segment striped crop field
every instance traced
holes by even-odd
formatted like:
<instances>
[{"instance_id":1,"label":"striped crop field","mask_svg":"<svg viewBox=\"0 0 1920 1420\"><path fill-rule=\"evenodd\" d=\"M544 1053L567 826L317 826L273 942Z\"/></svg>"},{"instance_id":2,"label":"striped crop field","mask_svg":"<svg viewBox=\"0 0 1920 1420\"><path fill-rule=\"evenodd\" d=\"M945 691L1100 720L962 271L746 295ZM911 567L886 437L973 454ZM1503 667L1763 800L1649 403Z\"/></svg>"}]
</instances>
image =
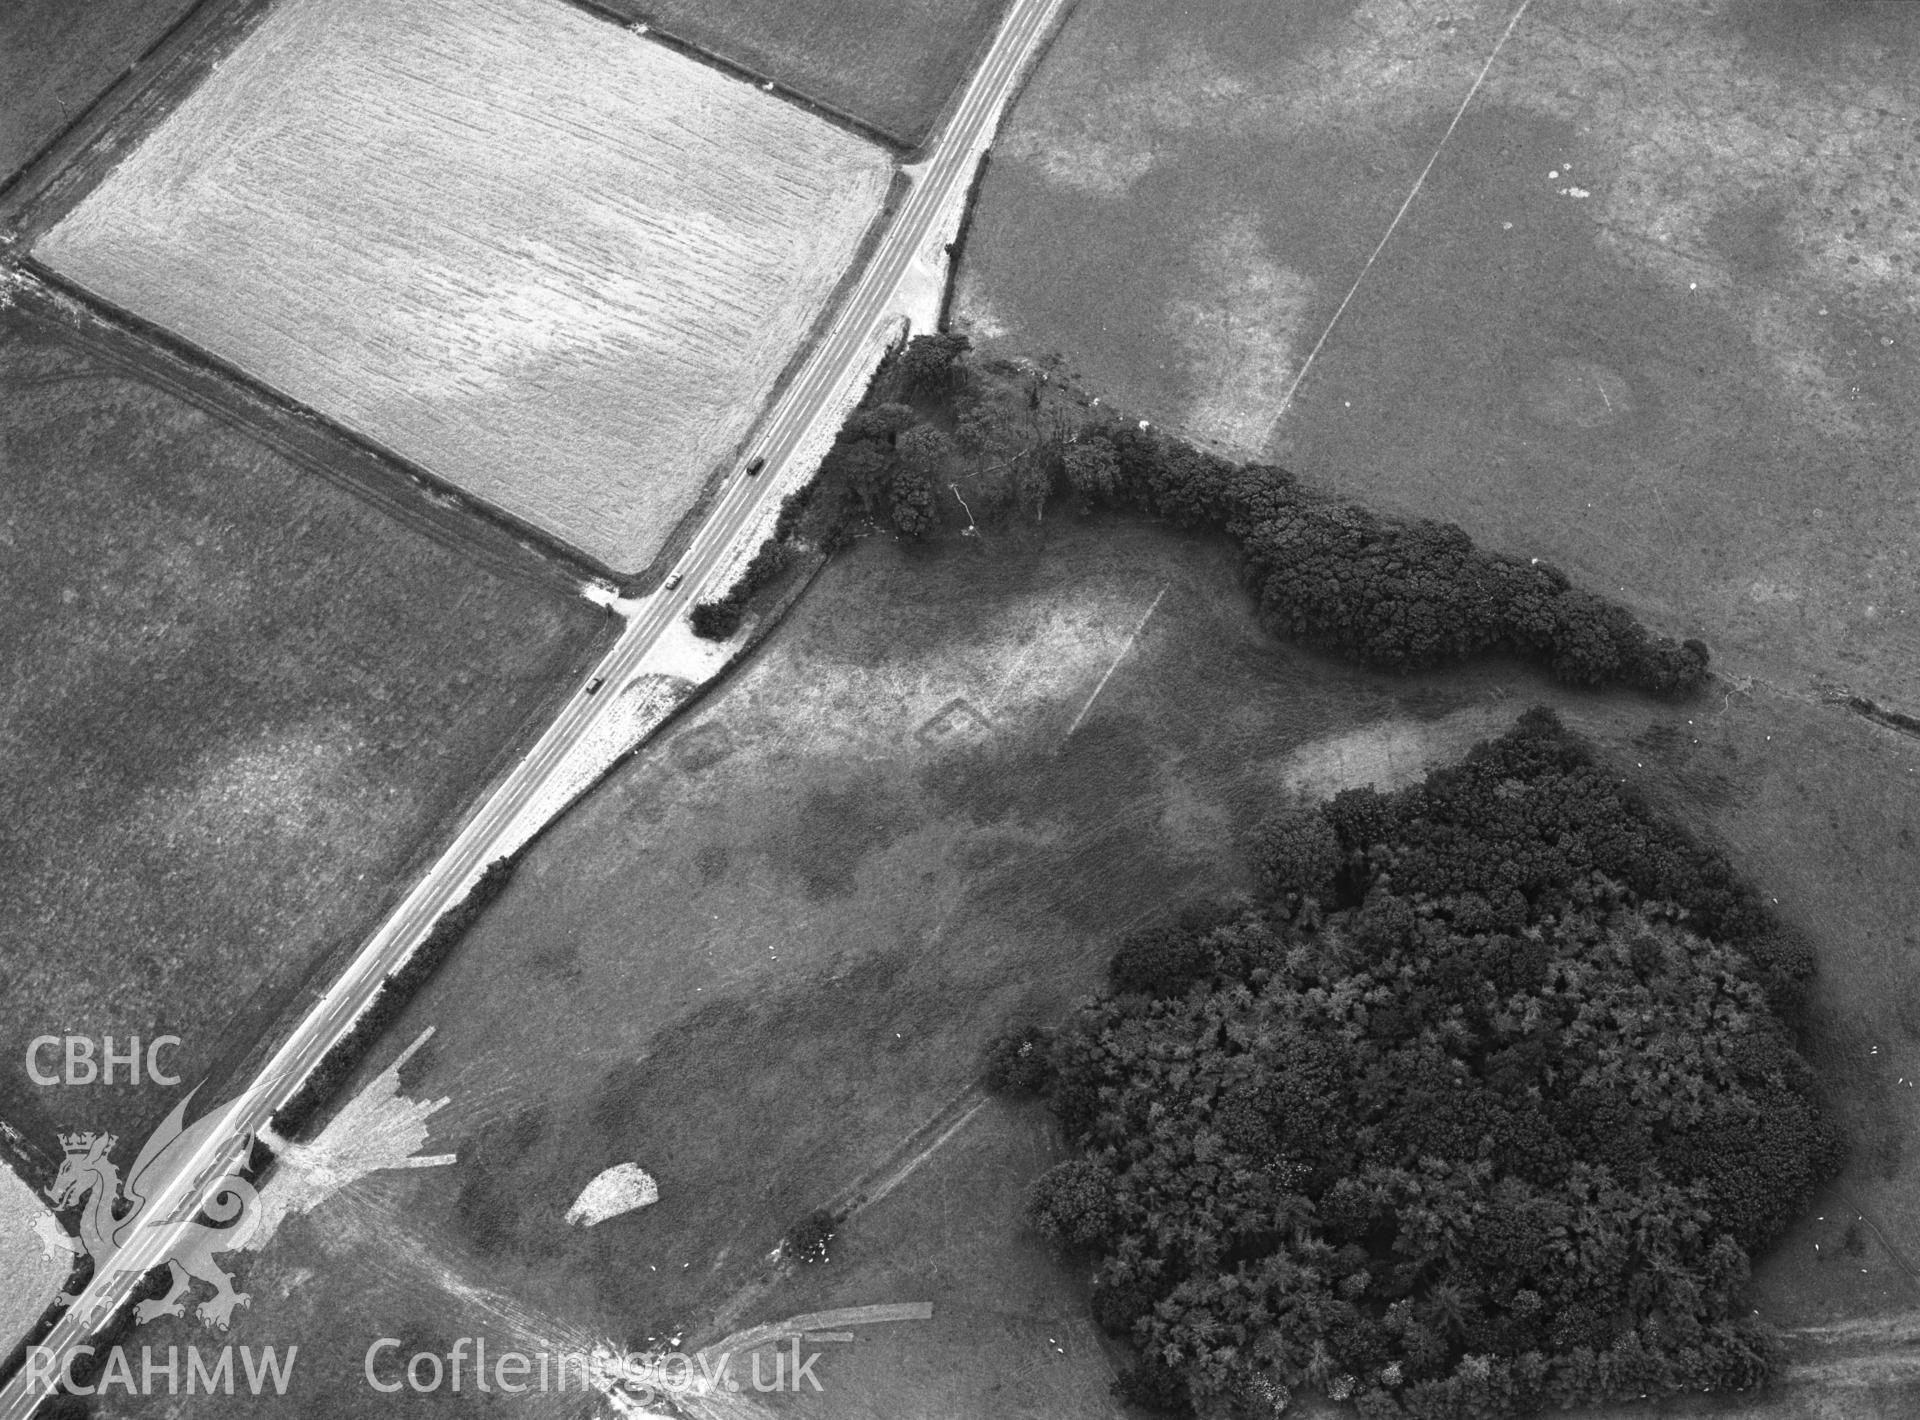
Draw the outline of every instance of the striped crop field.
<instances>
[{"instance_id":1,"label":"striped crop field","mask_svg":"<svg viewBox=\"0 0 1920 1420\"><path fill-rule=\"evenodd\" d=\"M624 573L645 567L719 461L728 458L835 287L882 205L892 172L886 154L856 136L659 45L553 0L287 0L130 156L36 246L35 257L99 297L163 327L440 477Z\"/></svg>"}]
</instances>

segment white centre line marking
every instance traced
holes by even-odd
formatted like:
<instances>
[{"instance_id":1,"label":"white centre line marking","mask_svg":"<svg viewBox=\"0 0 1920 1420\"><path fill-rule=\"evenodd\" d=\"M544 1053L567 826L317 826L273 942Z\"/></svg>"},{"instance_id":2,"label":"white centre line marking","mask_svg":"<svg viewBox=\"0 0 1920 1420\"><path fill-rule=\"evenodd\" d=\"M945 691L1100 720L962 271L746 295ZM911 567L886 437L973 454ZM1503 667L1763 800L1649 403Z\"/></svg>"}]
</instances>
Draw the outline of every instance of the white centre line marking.
<instances>
[{"instance_id":1,"label":"white centre line marking","mask_svg":"<svg viewBox=\"0 0 1920 1420\"><path fill-rule=\"evenodd\" d=\"M1163 597L1170 583L1163 586L1143 615L1117 656L1100 680L1063 738L1063 742L1076 731L1118 667L1129 652Z\"/></svg>"},{"instance_id":2,"label":"white centre line marking","mask_svg":"<svg viewBox=\"0 0 1920 1420\"><path fill-rule=\"evenodd\" d=\"M1417 196L1507 41L1511 36L1532 0L1521 0L1431 156L1377 245L1306 358L1281 402L1274 421L1276 427L1289 409L1296 393L1320 351Z\"/></svg>"}]
</instances>

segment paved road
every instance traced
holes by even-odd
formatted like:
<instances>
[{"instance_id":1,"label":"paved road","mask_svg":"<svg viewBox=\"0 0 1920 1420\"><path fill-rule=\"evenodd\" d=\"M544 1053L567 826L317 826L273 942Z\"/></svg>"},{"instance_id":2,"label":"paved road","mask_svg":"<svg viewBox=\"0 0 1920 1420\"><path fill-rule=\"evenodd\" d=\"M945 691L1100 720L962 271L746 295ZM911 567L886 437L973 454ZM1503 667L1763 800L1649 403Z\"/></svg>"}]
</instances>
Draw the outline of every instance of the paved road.
<instances>
[{"instance_id":1,"label":"paved road","mask_svg":"<svg viewBox=\"0 0 1920 1420\"><path fill-rule=\"evenodd\" d=\"M917 256L939 236L939 222L963 197L975 164L1028 65L1069 0L1015 0L997 36L927 156L909 172L912 184L826 334L784 390L745 455L767 459L758 478L733 478L677 565L682 583L648 599L620 638L518 766L471 817L454 841L242 1094L223 1108L224 1126L152 1197L147 1216L165 1219L239 1158L249 1138L291 1094L291 1087L325 1056L408 951L507 841L516 820L636 673L659 639L695 601L722 594L732 545L782 484L781 470L835 408L848 383L866 377L865 349L896 316L899 287ZM97 1275L43 1343L57 1354L82 1343L122 1304L145 1271L164 1263L177 1230L168 1226L129 1241L105 1275ZM22 1370L0 1394L0 1420L26 1420L37 1397ZM594 677L605 681L595 696L584 691Z\"/></svg>"}]
</instances>

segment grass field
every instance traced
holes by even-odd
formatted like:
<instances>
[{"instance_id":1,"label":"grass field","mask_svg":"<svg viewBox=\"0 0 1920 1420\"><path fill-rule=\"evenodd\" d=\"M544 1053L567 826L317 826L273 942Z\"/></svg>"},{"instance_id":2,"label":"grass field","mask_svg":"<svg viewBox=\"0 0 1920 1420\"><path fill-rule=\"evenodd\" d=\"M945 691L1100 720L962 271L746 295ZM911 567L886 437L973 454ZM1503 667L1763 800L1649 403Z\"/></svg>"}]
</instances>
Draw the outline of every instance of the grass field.
<instances>
[{"instance_id":1,"label":"grass field","mask_svg":"<svg viewBox=\"0 0 1920 1420\"><path fill-rule=\"evenodd\" d=\"M834 1242L828 1263L805 1268L763 1308L769 1318L891 1299L932 1301L932 1321L854 1334L850 1343L817 1346L821 1391L790 1403L791 1413L860 1420L942 1415L1054 1420L1117 1420L1127 1413L1108 1391L1122 1353L1103 1339L1089 1317L1084 1269L1054 1256L1009 1221L1018 1217L1025 1188L1045 1168L1067 1156L1043 1107L995 1102Z\"/></svg>"},{"instance_id":2,"label":"grass field","mask_svg":"<svg viewBox=\"0 0 1920 1420\"><path fill-rule=\"evenodd\" d=\"M0 182L4 182L75 117L192 6L194 0L91 0L85 7L66 0L11 0L0 8Z\"/></svg>"},{"instance_id":3,"label":"grass field","mask_svg":"<svg viewBox=\"0 0 1920 1420\"><path fill-rule=\"evenodd\" d=\"M985 43L1006 0L740 0L722 7L691 0L608 0L609 9L655 24L674 36L775 79L786 87L854 118L909 146L927 137L936 114L967 75L976 50Z\"/></svg>"},{"instance_id":4,"label":"grass field","mask_svg":"<svg viewBox=\"0 0 1920 1420\"><path fill-rule=\"evenodd\" d=\"M881 150L732 78L554 0L432 0L400 7L364 0L288 0L37 248L34 255L98 296L162 326L440 477L624 573L644 568L743 433L837 284L884 198L892 168Z\"/></svg>"},{"instance_id":5,"label":"grass field","mask_svg":"<svg viewBox=\"0 0 1920 1420\"><path fill-rule=\"evenodd\" d=\"M56 1156L55 1128L110 1128L131 1139L173 1103L166 1089L34 1087L21 1067L28 1039L41 1034L181 1035L175 1071L191 1081L252 1039L318 955L363 933L475 792L583 663L608 623L600 611L556 588L477 569L458 551L412 530L193 405L164 393L16 304L0 310L0 545L0 656L8 666L0 761L0 1040L11 1063L0 1075L0 1117Z\"/></svg>"},{"instance_id":6,"label":"grass field","mask_svg":"<svg viewBox=\"0 0 1920 1420\"><path fill-rule=\"evenodd\" d=\"M1697 6L1531 4L1443 149L1449 125L1518 7L1484 0L1436 13L1383 0L1212 1L1176 12L1138 0L1085 0L1023 97L984 185L963 266L959 311L973 329L1022 354L1058 351L1108 400L1382 506L1452 519L1489 544L1551 559L1668 632L1705 636L1725 667L1799 692L1821 676L1898 705L1920 703L1920 617L1908 551L1920 534L1920 442L1911 392L1920 382L1920 111L1907 78L1920 51L1920 8L1741 0ZM1283 416L1286 394L1362 270L1366 275ZM1441 156L1376 262L1368 261L1436 148Z\"/></svg>"},{"instance_id":7,"label":"grass field","mask_svg":"<svg viewBox=\"0 0 1920 1420\"><path fill-rule=\"evenodd\" d=\"M1104 1414L1106 1359L1076 1308L1078 1280L1017 1231L1013 1199L1053 1148L1042 1122L1015 1127L992 1105L835 1241L830 1264L762 1288L763 1257L796 1218L867 1176L970 1081L981 1042L1010 1018L1051 1020L1097 982L1114 933L1184 902L1243 889L1237 837L1277 795L1410 780L1544 698L1597 738L1693 823L1728 837L1792 918L1882 963L1883 976L1829 994L1827 1039L1843 1054L1864 992L1890 993L1920 890L1892 876L1833 916L1864 837L1899 833L1897 779L1920 755L1846 716L1756 694L1674 708L1625 694L1574 695L1500 662L1406 680L1363 674L1272 642L1257 630L1222 544L1120 520L1083 524L1068 514L1032 530L919 550L880 540L836 561L736 680L614 777L536 846L505 895L392 1034L439 1029L406 1081L414 1097L449 1097L430 1145L461 1156L454 1168L368 1179L282 1234L246 1282L263 1298L234 1339L299 1342L313 1363L301 1413L354 1415L361 1353L376 1334L420 1344L485 1333L490 1347L690 1335L696 1342L819 1305L933 1299L952 1313L944 1324L867 1336L838 1359L846 1413ZM589 1178L630 1159L659 1179L659 1203L585 1232L562 1217ZM1825 745L1817 772L1855 804L1839 829L1793 787L1807 759L1794 735Z\"/></svg>"},{"instance_id":8,"label":"grass field","mask_svg":"<svg viewBox=\"0 0 1920 1420\"><path fill-rule=\"evenodd\" d=\"M249 1274L263 1298L291 1277L306 1280L240 1322L255 1341L297 1337L321 1373L357 1380L368 1327L633 1337L705 1319L754 1277L788 1225L868 1172L971 1080L983 1042L1015 1014L1051 1020L1097 981L1114 932L1184 901L1242 887L1234 837L1301 768L1295 751L1387 718L1432 724L1444 739L1460 717L1497 719L1495 686L1390 681L1287 650L1261 635L1219 545L1128 523L1086 529L1070 519L1046 523L1044 544L1006 538L918 551L883 541L837 561L737 678L547 834L474 933L393 1031L393 1040L431 1022L439 1031L408 1075L409 1094L452 1101L436 1118L432 1149L461 1155L455 1168L368 1180L280 1237ZM566 1228L562 1215L588 1179L629 1159L659 1180L659 1203L586 1232Z\"/></svg>"}]
</instances>

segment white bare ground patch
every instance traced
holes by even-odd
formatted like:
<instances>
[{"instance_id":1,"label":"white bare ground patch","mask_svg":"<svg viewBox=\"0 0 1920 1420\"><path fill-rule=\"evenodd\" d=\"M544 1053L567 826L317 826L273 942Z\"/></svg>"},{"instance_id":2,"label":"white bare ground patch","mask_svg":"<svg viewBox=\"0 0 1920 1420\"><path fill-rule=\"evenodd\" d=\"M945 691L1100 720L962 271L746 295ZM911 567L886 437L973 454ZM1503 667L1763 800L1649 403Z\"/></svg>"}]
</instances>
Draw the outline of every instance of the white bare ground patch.
<instances>
[{"instance_id":1,"label":"white bare ground patch","mask_svg":"<svg viewBox=\"0 0 1920 1420\"><path fill-rule=\"evenodd\" d=\"M263 1250L288 1215L309 1212L347 1186L371 1174L387 1170L444 1166L455 1161L454 1155L424 1155L417 1152L426 1145L429 1118L449 1101L415 1101L399 1094L399 1071L431 1032L418 1036L410 1047L338 1112L319 1136L307 1145L271 1137L278 1161L258 1195L256 1228L242 1246L250 1250Z\"/></svg>"},{"instance_id":2,"label":"white bare ground patch","mask_svg":"<svg viewBox=\"0 0 1920 1420\"><path fill-rule=\"evenodd\" d=\"M1313 333L1306 329L1314 287L1308 278L1276 261L1250 216L1237 215L1211 225L1194 258L1198 275L1186 288L1198 294L1177 299L1167 310L1168 320L1187 353L1197 394L1183 420L1187 427L1241 460L1261 457L1271 437L1276 413L1295 374L1297 348Z\"/></svg>"},{"instance_id":3,"label":"white bare ground patch","mask_svg":"<svg viewBox=\"0 0 1920 1420\"><path fill-rule=\"evenodd\" d=\"M935 254L923 253L909 264L896 291L895 302L914 334L932 333L939 329L939 320L950 278L950 256L943 250Z\"/></svg>"},{"instance_id":4,"label":"white bare ground patch","mask_svg":"<svg viewBox=\"0 0 1920 1420\"><path fill-rule=\"evenodd\" d=\"M1002 313L994 307L988 299L977 267L968 267L963 264L956 284L957 298L954 304L955 324L977 341L993 341L1005 338L1011 330Z\"/></svg>"},{"instance_id":5,"label":"white bare ground patch","mask_svg":"<svg viewBox=\"0 0 1920 1420\"><path fill-rule=\"evenodd\" d=\"M565 1220L569 1225L591 1227L609 1219L656 1203L660 1196L657 1181L635 1162L625 1162L607 1169L590 1181L566 1212Z\"/></svg>"},{"instance_id":6,"label":"white bare ground patch","mask_svg":"<svg viewBox=\"0 0 1920 1420\"><path fill-rule=\"evenodd\" d=\"M1310 799L1325 799L1345 789L1371 785L1384 793L1415 782L1437 763L1457 759L1474 744L1507 728L1514 712L1501 706L1473 706L1433 721L1402 719L1385 721L1301 747L1281 768L1283 786Z\"/></svg>"},{"instance_id":7,"label":"white bare ground patch","mask_svg":"<svg viewBox=\"0 0 1920 1420\"><path fill-rule=\"evenodd\" d=\"M625 571L645 566L712 466L731 453L845 269L891 181L891 162L878 148L748 85L552 0L286 0L152 136L39 245L37 254L81 285L168 328L469 491Z\"/></svg>"},{"instance_id":8,"label":"white bare ground patch","mask_svg":"<svg viewBox=\"0 0 1920 1420\"><path fill-rule=\"evenodd\" d=\"M562 765L546 779L538 795L524 808L497 846L502 856L516 852L619 760L649 737L697 687L698 682L681 676L644 671L620 688L610 684L599 693L618 696L612 708L597 717L588 733L573 745ZM705 657L714 667L703 679L718 672L728 656L727 647L697 640L681 620L665 639L687 643L680 648L684 657Z\"/></svg>"},{"instance_id":9,"label":"white bare ground patch","mask_svg":"<svg viewBox=\"0 0 1920 1420\"><path fill-rule=\"evenodd\" d=\"M6 1280L0 1288L0 1336L10 1340L21 1337L55 1299L74 1263L73 1253L65 1247L49 1245L48 1234L63 1232L52 1212L4 1161L0 1161L0 1277Z\"/></svg>"}]
</instances>

